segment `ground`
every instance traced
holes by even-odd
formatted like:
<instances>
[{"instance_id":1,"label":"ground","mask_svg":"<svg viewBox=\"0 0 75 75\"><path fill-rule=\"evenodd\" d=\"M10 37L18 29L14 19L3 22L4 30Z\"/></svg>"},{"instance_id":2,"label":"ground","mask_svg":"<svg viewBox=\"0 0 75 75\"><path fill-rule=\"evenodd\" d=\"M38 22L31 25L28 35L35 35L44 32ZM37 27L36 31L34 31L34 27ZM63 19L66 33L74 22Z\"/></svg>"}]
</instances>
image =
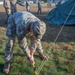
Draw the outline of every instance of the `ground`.
<instances>
[{"instance_id":1,"label":"ground","mask_svg":"<svg viewBox=\"0 0 75 75\"><path fill-rule=\"evenodd\" d=\"M42 4L42 14L37 14L37 4L32 5L31 3L31 8L30 12L32 13L46 23L46 28L47 26L46 32L43 38L42 37L42 42L43 48L45 53L48 53L49 58L50 57L49 61L46 62L43 69L41 70L40 75L74 75L75 71L75 26L64 26L59 36L59 33L62 27L62 25L58 26L50 24L48 22L45 18L45 17L49 12L50 11L54 8L54 6L51 8L47 7L47 4ZM31 72L32 72L32 68L30 67L28 63L25 59L25 58L21 53L20 49L16 46L15 47L15 52L14 50L15 56L13 62L14 62L13 65L13 67L12 67L10 75L32 75ZM4 62L3 58L4 54L4 53L3 49L4 50L7 38L5 35L7 25L5 24L6 16L5 11L3 6L1 4L0 9L0 61L1 59L0 64L0 75L5 75L1 72L2 70L3 65L2 65ZM35 58L36 65L39 69L41 67L39 66L42 62L38 57L36 60ZM18 4L17 9L19 11L25 11L25 7L19 6Z\"/></svg>"},{"instance_id":2,"label":"ground","mask_svg":"<svg viewBox=\"0 0 75 75\"><path fill-rule=\"evenodd\" d=\"M32 13L46 23L47 29L45 34L43 38L45 41L52 41L53 42L57 36L59 32L62 27L61 25L59 26L49 24L47 20L46 21L45 16L50 12L48 11L52 11L50 10L54 8L49 8L48 9L47 4L43 4L42 7L42 14L36 14L37 10L37 6L35 3L34 7L32 4L31 7L31 13ZM73 26L64 26L64 27L61 32L57 40L57 41L61 42L61 41L65 42L63 41L68 42L75 41L75 27ZM0 27L4 27L8 26L4 24L4 23L6 16L5 11L3 6L0 6ZM18 11L24 11L25 9L25 7L19 6L17 6Z\"/></svg>"}]
</instances>

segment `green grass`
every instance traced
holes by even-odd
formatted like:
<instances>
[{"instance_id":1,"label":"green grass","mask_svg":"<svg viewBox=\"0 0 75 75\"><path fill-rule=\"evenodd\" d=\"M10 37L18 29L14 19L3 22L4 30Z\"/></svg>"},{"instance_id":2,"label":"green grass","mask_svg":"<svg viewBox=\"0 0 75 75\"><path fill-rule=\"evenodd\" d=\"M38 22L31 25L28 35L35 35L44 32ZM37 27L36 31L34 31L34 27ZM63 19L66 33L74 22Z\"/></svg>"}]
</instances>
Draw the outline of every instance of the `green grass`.
<instances>
[{"instance_id":1,"label":"green grass","mask_svg":"<svg viewBox=\"0 0 75 75\"><path fill-rule=\"evenodd\" d=\"M49 58L45 63L38 57L34 56L35 58L35 64L38 70L40 69L40 68L42 69L38 72L40 72L39 75L74 75L75 71L75 42L67 42L69 43L65 42L67 43L63 42L60 42L53 44L53 42L42 42L43 50L44 48L44 53L47 54L49 52L48 56ZM14 52L12 53L14 53L14 57L13 57L11 69L9 75L35 75L33 74L34 72L33 67L30 65L29 64L27 59L24 55L22 51L19 47L17 43L16 43L14 48ZM3 58L4 58L4 53L5 45L7 41L7 36L6 38L5 31L7 30L4 30L0 32L0 75L5 75L2 71L3 67L5 62ZM30 40L28 40L28 45L30 42ZM44 63L43 67L41 68L41 67L43 63ZM37 54L36 52L35 55Z\"/></svg>"},{"instance_id":2,"label":"green grass","mask_svg":"<svg viewBox=\"0 0 75 75\"><path fill-rule=\"evenodd\" d=\"M53 43L42 42L43 47L45 55L49 50L50 50L49 55L48 54L49 58L44 64L41 70L40 71L39 75L74 75L75 69L75 46L74 48L75 44L74 42L70 43L66 43L60 42L53 45L52 49L50 49L51 47L50 47ZM30 66L26 57L25 57L21 49L19 48L17 43L16 42L14 49L14 56L12 62L12 66L10 72L10 74L8 75L35 75L33 74L34 72L34 71L31 65ZM4 33L4 35L1 34L0 36L1 36L5 37L2 39L2 37L0 37L1 38L0 41L0 75L5 75L2 71L4 63L5 63L3 59L4 57L4 50L7 38ZM39 57L35 57L34 55L37 69L41 68L41 63L43 63L43 62ZM71 45L72 47L73 48L68 48L68 45ZM28 42L30 43L30 39ZM59 46L60 43L60 48ZM36 52L35 54L37 54Z\"/></svg>"}]
</instances>

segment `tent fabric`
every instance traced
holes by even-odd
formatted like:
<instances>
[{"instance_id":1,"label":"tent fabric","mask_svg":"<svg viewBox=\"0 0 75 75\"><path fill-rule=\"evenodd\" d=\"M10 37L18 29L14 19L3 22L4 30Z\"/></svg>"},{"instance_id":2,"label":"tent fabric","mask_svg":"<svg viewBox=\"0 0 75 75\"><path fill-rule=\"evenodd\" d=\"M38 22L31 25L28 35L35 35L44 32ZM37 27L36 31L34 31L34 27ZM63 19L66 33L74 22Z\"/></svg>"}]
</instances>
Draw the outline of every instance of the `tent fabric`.
<instances>
[{"instance_id":1,"label":"tent fabric","mask_svg":"<svg viewBox=\"0 0 75 75\"><path fill-rule=\"evenodd\" d=\"M64 25L62 24L69 25L74 25L75 23L75 0L68 0L63 3L58 3L55 8L50 11L46 17L46 18L49 22L49 23L57 25Z\"/></svg>"}]
</instances>

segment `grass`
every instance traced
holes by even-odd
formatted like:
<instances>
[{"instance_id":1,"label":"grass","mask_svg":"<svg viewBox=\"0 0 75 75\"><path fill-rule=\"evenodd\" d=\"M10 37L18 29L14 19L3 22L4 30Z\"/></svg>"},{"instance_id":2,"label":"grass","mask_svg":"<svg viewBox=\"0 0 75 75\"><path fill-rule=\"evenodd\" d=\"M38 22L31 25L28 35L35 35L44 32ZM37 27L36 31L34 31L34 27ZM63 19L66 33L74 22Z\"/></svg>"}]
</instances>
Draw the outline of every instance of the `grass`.
<instances>
[{"instance_id":1,"label":"grass","mask_svg":"<svg viewBox=\"0 0 75 75\"><path fill-rule=\"evenodd\" d=\"M66 43L64 42L59 42L54 44L51 42L52 43L42 42L42 44L44 51L45 54L49 52L48 56L49 58L44 64L41 70L40 70L40 74L38 75L74 75L75 71L75 43L73 42ZM11 68L12 66L10 73L10 75L35 75L33 74L34 72L34 71L31 65L30 66L26 57L25 57L21 49L19 48L17 43L16 42L14 49L14 56L12 61L12 65ZM4 63L5 63L3 59L4 57L4 50L7 39L6 35L5 37L5 30L6 32L5 28L4 31L1 31L0 36L0 75L5 75L2 71ZM38 57L34 56L35 58L36 65L37 69L40 69L41 68L41 62L43 65L43 61ZM30 43L30 40L28 40L28 43ZM36 52L35 55L37 54Z\"/></svg>"},{"instance_id":2,"label":"grass","mask_svg":"<svg viewBox=\"0 0 75 75\"><path fill-rule=\"evenodd\" d=\"M50 49L50 46L52 46L53 43L42 42L42 43L44 50L45 55L49 50L50 50L50 51L49 55L47 56L49 56L49 60L47 60L40 71L40 74L38 75L74 75L75 69L75 46L74 48L75 43L73 42L67 43L59 42L54 44L51 50ZM14 56L12 62L12 67L9 75L35 75L32 73L34 73L33 69L31 65L29 65L28 61L21 50L18 46L18 45L16 42L14 49ZM4 33L3 36L0 32L0 36L2 36L5 38L0 37L0 75L5 75L2 71L4 63L5 63L3 59L4 55L4 49L7 38L6 37ZM43 63L43 61L38 57L34 56L35 58L36 66L39 70L41 67L41 63ZM28 42L30 42L29 40ZM60 47L59 45L60 43ZM35 54L37 54L36 52Z\"/></svg>"},{"instance_id":3,"label":"grass","mask_svg":"<svg viewBox=\"0 0 75 75\"><path fill-rule=\"evenodd\" d=\"M44 64L41 70L40 70L40 74L38 75L74 75L75 71L75 43L73 42L66 43L64 42L60 42L56 43L53 45L53 43L54 42L42 42L42 44L44 51L45 54L49 52L48 57L49 55L49 59L45 62L45 64L40 58L35 56L34 55L37 69L40 69L41 68L41 62L42 64L44 63ZM14 49L14 56L12 61L12 65L10 73L10 75L33 75L34 72L33 69L31 65L29 65L28 61L24 55L22 51L18 46L18 45L16 42ZM0 75L5 75L2 71L4 63L5 63L3 59L4 57L4 50L7 39L7 37L5 35L5 28L2 32L1 30L0 37ZM28 43L30 43L30 40L28 40ZM52 48L52 44L53 46ZM49 51L50 49L50 53Z\"/></svg>"},{"instance_id":4,"label":"grass","mask_svg":"<svg viewBox=\"0 0 75 75\"><path fill-rule=\"evenodd\" d=\"M49 59L45 62L40 59L38 55L37 57L37 53L35 53L35 64L38 70L40 70L40 71L39 75L75 75L75 42L55 42L57 43L53 44L54 43L49 41L47 42L43 40L42 42L43 50L44 48L44 52L45 54L49 53L48 54ZM11 69L9 75L35 75L32 73L34 73L33 69L31 65L29 65L29 63L27 59L24 55L22 51L19 47L17 43L16 42L14 49L14 56L12 62ZM7 29L3 27L0 27L0 75L6 75L2 72L5 61L4 60L4 53L5 45L7 41L7 38L5 34L6 30ZM28 40L28 45L30 42L30 40ZM42 64L44 66L42 67L41 69ZM0 24L0 26L2 26L2 24ZM44 63L44 65L43 64Z\"/></svg>"}]
</instances>

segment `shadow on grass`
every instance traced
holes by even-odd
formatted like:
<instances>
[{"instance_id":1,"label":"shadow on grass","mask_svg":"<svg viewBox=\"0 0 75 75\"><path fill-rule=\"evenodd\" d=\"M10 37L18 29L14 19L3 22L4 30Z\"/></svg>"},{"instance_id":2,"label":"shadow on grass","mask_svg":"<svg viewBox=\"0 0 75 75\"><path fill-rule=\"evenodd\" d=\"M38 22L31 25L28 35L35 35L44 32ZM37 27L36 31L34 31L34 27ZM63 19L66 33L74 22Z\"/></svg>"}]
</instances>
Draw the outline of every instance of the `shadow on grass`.
<instances>
[{"instance_id":1,"label":"shadow on grass","mask_svg":"<svg viewBox=\"0 0 75 75\"><path fill-rule=\"evenodd\" d=\"M1 64L0 62L0 73L3 73L3 70L4 64Z\"/></svg>"},{"instance_id":2,"label":"shadow on grass","mask_svg":"<svg viewBox=\"0 0 75 75\"><path fill-rule=\"evenodd\" d=\"M6 19L6 15L5 12L0 12L0 27L2 27L6 28L7 26L7 24L5 24Z\"/></svg>"}]
</instances>

